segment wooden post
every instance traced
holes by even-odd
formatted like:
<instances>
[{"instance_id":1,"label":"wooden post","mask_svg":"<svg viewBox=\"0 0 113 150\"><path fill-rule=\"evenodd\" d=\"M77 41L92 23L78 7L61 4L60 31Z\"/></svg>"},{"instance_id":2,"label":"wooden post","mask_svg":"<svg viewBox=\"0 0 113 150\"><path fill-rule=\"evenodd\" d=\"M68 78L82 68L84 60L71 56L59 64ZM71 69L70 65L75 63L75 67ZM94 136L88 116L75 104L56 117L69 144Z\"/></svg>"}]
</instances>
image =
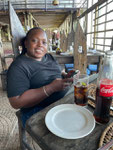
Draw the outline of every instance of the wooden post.
<instances>
[{"instance_id":1,"label":"wooden post","mask_svg":"<svg viewBox=\"0 0 113 150\"><path fill-rule=\"evenodd\" d=\"M2 56L4 54L3 50L3 46L1 38L1 28L3 27L0 27L0 55Z\"/></svg>"},{"instance_id":2,"label":"wooden post","mask_svg":"<svg viewBox=\"0 0 113 150\"><path fill-rule=\"evenodd\" d=\"M1 26L0 29L0 57L1 61L2 71L6 70L7 68L7 67L4 56L3 46L1 38Z\"/></svg>"},{"instance_id":3,"label":"wooden post","mask_svg":"<svg viewBox=\"0 0 113 150\"><path fill-rule=\"evenodd\" d=\"M7 30L8 36L8 40L11 41L11 38L9 25L8 24Z\"/></svg>"},{"instance_id":4,"label":"wooden post","mask_svg":"<svg viewBox=\"0 0 113 150\"><path fill-rule=\"evenodd\" d=\"M85 73L86 75L87 61L87 53L86 42L86 38L80 25L79 21L77 21L75 30L74 41L74 65L75 69L81 70L80 71L81 73ZM81 49L82 51L79 50Z\"/></svg>"},{"instance_id":5,"label":"wooden post","mask_svg":"<svg viewBox=\"0 0 113 150\"><path fill-rule=\"evenodd\" d=\"M30 16L30 27L33 28L33 18L31 13L29 14Z\"/></svg>"},{"instance_id":6,"label":"wooden post","mask_svg":"<svg viewBox=\"0 0 113 150\"><path fill-rule=\"evenodd\" d=\"M67 51L67 38L64 31L63 32L60 36L60 46L64 53L65 52Z\"/></svg>"},{"instance_id":7,"label":"wooden post","mask_svg":"<svg viewBox=\"0 0 113 150\"><path fill-rule=\"evenodd\" d=\"M25 31L27 31L27 24L26 13L24 13L24 23Z\"/></svg>"},{"instance_id":8,"label":"wooden post","mask_svg":"<svg viewBox=\"0 0 113 150\"><path fill-rule=\"evenodd\" d=\"M110 50L113 50L113 37L112 37Z\"/></svg>"}]
</instances>

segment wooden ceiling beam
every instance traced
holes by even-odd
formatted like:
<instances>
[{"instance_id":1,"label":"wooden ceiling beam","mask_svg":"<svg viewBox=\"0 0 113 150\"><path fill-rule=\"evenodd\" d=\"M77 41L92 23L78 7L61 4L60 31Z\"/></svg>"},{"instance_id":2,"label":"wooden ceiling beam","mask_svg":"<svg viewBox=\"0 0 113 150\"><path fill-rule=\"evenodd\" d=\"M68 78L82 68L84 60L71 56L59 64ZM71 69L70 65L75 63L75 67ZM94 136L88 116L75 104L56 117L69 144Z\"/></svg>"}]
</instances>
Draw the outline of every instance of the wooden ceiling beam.
<instances>
[{"instance_id":1,"label":"wooden ceiling beam","mask_svg":"<svg viewBox=\"0 0 113 150\"><path fill-rule=\"evenodd\" d=\"M71 11L65 12L64 10L56 12L57 11L45 11L47 12L43 11L41 11L37 10L39 11L34 11L34 10L26 12L27 11L20 11L16 10L16 12L18 15L20 19L20 21L23 17L24 13L31 13L35 21L39 23L42 28L43 25L45 29L45 26L52 28L58 28L69 14L71 14ZM0 22L1 22L5 24L9 24L8 12L6 11L0 11Z\"/></svg>"}]
</instances>

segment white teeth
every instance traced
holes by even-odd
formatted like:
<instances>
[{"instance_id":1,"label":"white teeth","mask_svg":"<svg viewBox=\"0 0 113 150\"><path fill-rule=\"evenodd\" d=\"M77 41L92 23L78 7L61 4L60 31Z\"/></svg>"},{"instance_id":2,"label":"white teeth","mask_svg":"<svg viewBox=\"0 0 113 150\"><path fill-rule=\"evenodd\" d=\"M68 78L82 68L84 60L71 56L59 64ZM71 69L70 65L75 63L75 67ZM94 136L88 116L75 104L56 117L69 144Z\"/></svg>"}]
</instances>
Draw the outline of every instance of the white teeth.
<instances>
[{"instance_id":1,"label":"white teeth","mask_svg":"<svg viewBox=\"0 0 113 150\"><path fill-rule=\"evenodd\" d=\"M42 51L44 50L38 49L34 51L37 51L35 52Z\"/></svg>"},{"instance_id":2,"label":"white teeth","mask_svg":"<svg viewBox=\"0 0 113 150\"><path fill-rule=\"evenodd\" d=\"M42 50L34 50L37 52L44 51Z\"/></svg>"}]
</instances>

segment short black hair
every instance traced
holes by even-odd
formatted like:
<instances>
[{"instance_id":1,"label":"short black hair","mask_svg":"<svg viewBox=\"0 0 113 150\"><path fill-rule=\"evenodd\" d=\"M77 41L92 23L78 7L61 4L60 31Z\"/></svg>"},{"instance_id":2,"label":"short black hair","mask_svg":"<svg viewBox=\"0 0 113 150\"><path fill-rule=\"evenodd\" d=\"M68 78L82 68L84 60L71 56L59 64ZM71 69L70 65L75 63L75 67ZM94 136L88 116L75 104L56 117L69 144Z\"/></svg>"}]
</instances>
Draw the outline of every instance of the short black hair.
<instances>
[{"instance_id":1,"label":"short black hair","mask_svg":"<svg viewBox=\"0 0 113 150\"><path fill-rule=\"evenodd\" d=\"M42 28L38 27L33 27L35 28L32 28L28 31L26 35L26 39L27 39L30 33L34 30L43 30L41 31L45 32Z\"/></svg>"},{"instance_id":2,"label":"short black hair","mask_svg":"<svg viewBox=\"0 0 113 150\"><path fill-rule=\"evenodd\" d=\"M46 33L42 28L38 27L34 27L32 28L28 31L26 35L21 41L22 48L22 52L21 55L25 54L27 51L26 47L25 49L25 44L24 43L25 41L33 30L41 30Z\"/></svg>"}]
</instances>

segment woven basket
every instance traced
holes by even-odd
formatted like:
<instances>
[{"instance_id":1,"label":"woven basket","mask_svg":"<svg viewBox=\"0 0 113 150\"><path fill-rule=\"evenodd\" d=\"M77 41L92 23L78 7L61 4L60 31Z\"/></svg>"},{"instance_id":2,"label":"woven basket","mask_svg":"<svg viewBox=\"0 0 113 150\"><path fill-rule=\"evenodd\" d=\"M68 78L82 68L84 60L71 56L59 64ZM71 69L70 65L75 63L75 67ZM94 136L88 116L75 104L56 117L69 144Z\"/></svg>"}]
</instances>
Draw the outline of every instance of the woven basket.
<instances>
[{"instance_id":1,"label":"woven basket","mask_svg":"<svg viewBox=\"0 0 113 150\"><path fill-rule=\"evenodd\" d=\"M100 147L106 144L111 140L113 139L113 121L104 131L100 139L99 147ZM113 145L110 149L109 147L109 150L113 150Z\"/></svg>"},{"instance_id":2,"label":"woven basket","mask_svg":"<svg viewBox=\"0 0 113 150\"><path fill-rule=\"evenodd\" d=\"M97 86L96 84L89 84L88 91L88 95L94 98L95 98L96 94L96 90Z\"/></svg>"},{"instance_id":3,"label":"woven basket","mask_svg":"<svg viewBox=\"0 0 113 150\"><path fill-rule=\"evenodd\" d=\"M88 95L94 98L95 100L96 94L96 88L97 88L96 84L90 84L88 90ZM88 104L94 108L95 108L95 102L89 99L88 100ZM113 110L110 110L110 115L113 116ZM111 105L112 105L113 108L113 100Z\"/></svg>"}]
</instances>

